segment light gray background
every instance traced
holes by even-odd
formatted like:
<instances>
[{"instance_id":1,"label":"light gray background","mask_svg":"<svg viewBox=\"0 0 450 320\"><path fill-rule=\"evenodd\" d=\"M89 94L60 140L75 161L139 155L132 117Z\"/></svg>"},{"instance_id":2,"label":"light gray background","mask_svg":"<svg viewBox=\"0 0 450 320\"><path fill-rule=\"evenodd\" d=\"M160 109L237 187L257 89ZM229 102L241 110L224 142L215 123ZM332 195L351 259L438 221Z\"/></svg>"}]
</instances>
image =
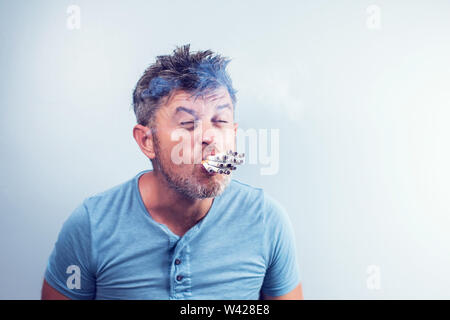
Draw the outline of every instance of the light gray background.
<instances>
[{"instance_id":1,"label":"light gray background","mask_svg":"<svg viewBox=\"0 0 450 320\"><path fill-rule=\"evenodd\" d=\"M46 263L63 222L77 205L86 197L126 181L150 165L131 136L135 120L131 107L132 89L145 68L154 61L156 55L171 53L175 46L190 43L194 50L211 49L232 58L229 70L238 92L237 119L242 128L280 128L280 169L277 175L260 176L261 165L248 165L234 176L239 180L263 188L285 206L295 227L305 299L339 299L450 298L449 202L450 74L450 1L60 1L22 1L0 1L1 80L0 95L0 260L0 299L38 299ZM81 30L71 30L66 27L67 9L72 3L81 7ZM381 29L367 28L369 4L381 8ZM367 286L369 265L376 265L380 271L380 288L374 291Z\"/></svg>"}]
</instances>

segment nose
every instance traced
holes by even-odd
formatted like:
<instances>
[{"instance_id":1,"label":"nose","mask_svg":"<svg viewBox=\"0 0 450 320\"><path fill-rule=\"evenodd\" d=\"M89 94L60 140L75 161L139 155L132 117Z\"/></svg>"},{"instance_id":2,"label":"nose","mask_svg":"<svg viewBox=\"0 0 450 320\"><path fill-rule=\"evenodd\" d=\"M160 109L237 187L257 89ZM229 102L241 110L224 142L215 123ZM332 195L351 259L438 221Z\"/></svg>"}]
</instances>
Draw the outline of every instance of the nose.
<instances>
[{"instance_id":1,"label":"nose","mask_svg":"<svg viewBox=\"0 0 450 320\"><path fill-rule=\"evenodd\" d=\"M220 152L221 145L220 138L220 130L209 122L207 123L203 122L202 125L201 142L203 154L204 156L207 155L215 154L219 152Z\"/></svg>"},{"instance_id":2,"label":"nose","mask_svg":"<svg viewBox=\"0 0 450 320\"><path fill-rule=\"evenodd\" d=\"M203 146L212 144L216 142L217 136L218 135L217 128L215 128L209 123L205 123L205 121L202 125L202 144Z\"/></svg>"},{"instance_id":3,"label":"nose","mask_svg":"<svg viewBox=\"0 0 450 320\"><path fill-rule=\"evenodd\" d=\"M207 132L209 133L204 133L202 139L202 145L209 145L214 143L215 141L215 135L211 133Z\"/></svg>"}]
</instances>

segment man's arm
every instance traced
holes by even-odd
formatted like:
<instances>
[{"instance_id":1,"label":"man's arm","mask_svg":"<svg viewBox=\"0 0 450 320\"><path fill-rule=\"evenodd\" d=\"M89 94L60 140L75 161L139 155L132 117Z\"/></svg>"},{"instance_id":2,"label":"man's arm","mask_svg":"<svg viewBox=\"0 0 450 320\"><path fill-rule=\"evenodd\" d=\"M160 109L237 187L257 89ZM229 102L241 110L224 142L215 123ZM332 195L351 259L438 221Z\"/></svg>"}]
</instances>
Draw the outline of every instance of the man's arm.
<instances>
[{"instance_id":1,"label":"man's arm","mask_svg":"<svg viewBox=\"0 0 450 320\"><path fill-rule=\"evenodd\" d=\"M89 216L85 201L77 207L63 224L48 261L44 277L44 282L42 288L42 299L63 299L86 300L95 299L96 282L95 273L95 266L92 259L91 233L91 229Z\"/></svg>"},{"instance_id":2,"label":"man's arm","mask_svg":"<svg viewBox=\"0 0 450 320\"><path fill-rule=\"evenodd\" d=\"M48 284L46 280L44 278L41 295L41 300L72 300L70 299L59 292Z\"/></svg>"},{"instance_id":3,"label":"man's arm","mask_svg":"<svg viewBox=\"0 0 450 320\"><path fill-rule=\"evenodd\" d=\"M265 210L267 211L266 230L264 240L264 246L266 248L266 255L267 267L262 286L260 298L264 300L304 300L302 289L301 279L298 261L294 230L286 210L275 200L265 193Z\"/></svg>"},{"instance_id":4,"label":"man's arm","mask_svg":"<svg viewBox=\"0 0 450 320\"><path fill-rule=\"evenodd\" d=\"M299 285L290 292L281 296L274 297L266 295L267 294L262 293L262 296L263 300L304 300L302 288L302 286L300 282Z\"/></svg>"}]
</instances>

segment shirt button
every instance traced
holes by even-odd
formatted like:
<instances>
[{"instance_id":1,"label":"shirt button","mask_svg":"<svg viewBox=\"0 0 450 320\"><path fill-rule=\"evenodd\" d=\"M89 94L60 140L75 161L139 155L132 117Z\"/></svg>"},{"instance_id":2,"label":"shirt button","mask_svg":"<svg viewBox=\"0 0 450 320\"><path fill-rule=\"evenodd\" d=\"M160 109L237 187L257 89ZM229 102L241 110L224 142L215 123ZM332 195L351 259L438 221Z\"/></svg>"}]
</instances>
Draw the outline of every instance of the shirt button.
<instances>
[{"instance_id":1,"label":"shirt button","mask_svg":"<svg viewBox=\"0 0 450 320\"><path fill-rule=\"evenodd\" d=\"M181 260L177 259L175 261L176 266L177 264L178 266L181 262Z\"/></svg>"},{"instance_id":2,"label":"shirt button","mask_svg":"<svg viewBox=\"0 0 450 320\"><path fill-rule=\"evenodd\" d=\"M183 278L183 276L181 275L179 275L175 278L179 281L181 281Z\"/></svg>"}]
</instances>

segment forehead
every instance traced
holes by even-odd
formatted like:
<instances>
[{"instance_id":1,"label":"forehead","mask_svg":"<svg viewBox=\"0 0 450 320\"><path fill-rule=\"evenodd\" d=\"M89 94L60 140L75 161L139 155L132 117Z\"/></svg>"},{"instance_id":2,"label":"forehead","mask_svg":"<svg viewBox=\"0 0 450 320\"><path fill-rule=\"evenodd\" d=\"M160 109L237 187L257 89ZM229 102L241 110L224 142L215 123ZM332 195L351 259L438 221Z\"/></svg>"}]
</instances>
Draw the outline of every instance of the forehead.
<instances>
[{"instance_id":1,"label":"forehead","mask_svg":"<svg viewBox=\"0 0 450 320\"><path fill-rule=\"evenodd\" d=\"M218 89L207 92L201 95L195 96L188 92L180 90L173 92L170 98L166 103L166 107L170 110L167 111L175 112L177 107L182 106L190 108L195 109L200 112L206 112L213 107L219 104L229 103L232 108L232 103L231 98L226 88L218 88Z\"/></svg>"}]
</instances>

